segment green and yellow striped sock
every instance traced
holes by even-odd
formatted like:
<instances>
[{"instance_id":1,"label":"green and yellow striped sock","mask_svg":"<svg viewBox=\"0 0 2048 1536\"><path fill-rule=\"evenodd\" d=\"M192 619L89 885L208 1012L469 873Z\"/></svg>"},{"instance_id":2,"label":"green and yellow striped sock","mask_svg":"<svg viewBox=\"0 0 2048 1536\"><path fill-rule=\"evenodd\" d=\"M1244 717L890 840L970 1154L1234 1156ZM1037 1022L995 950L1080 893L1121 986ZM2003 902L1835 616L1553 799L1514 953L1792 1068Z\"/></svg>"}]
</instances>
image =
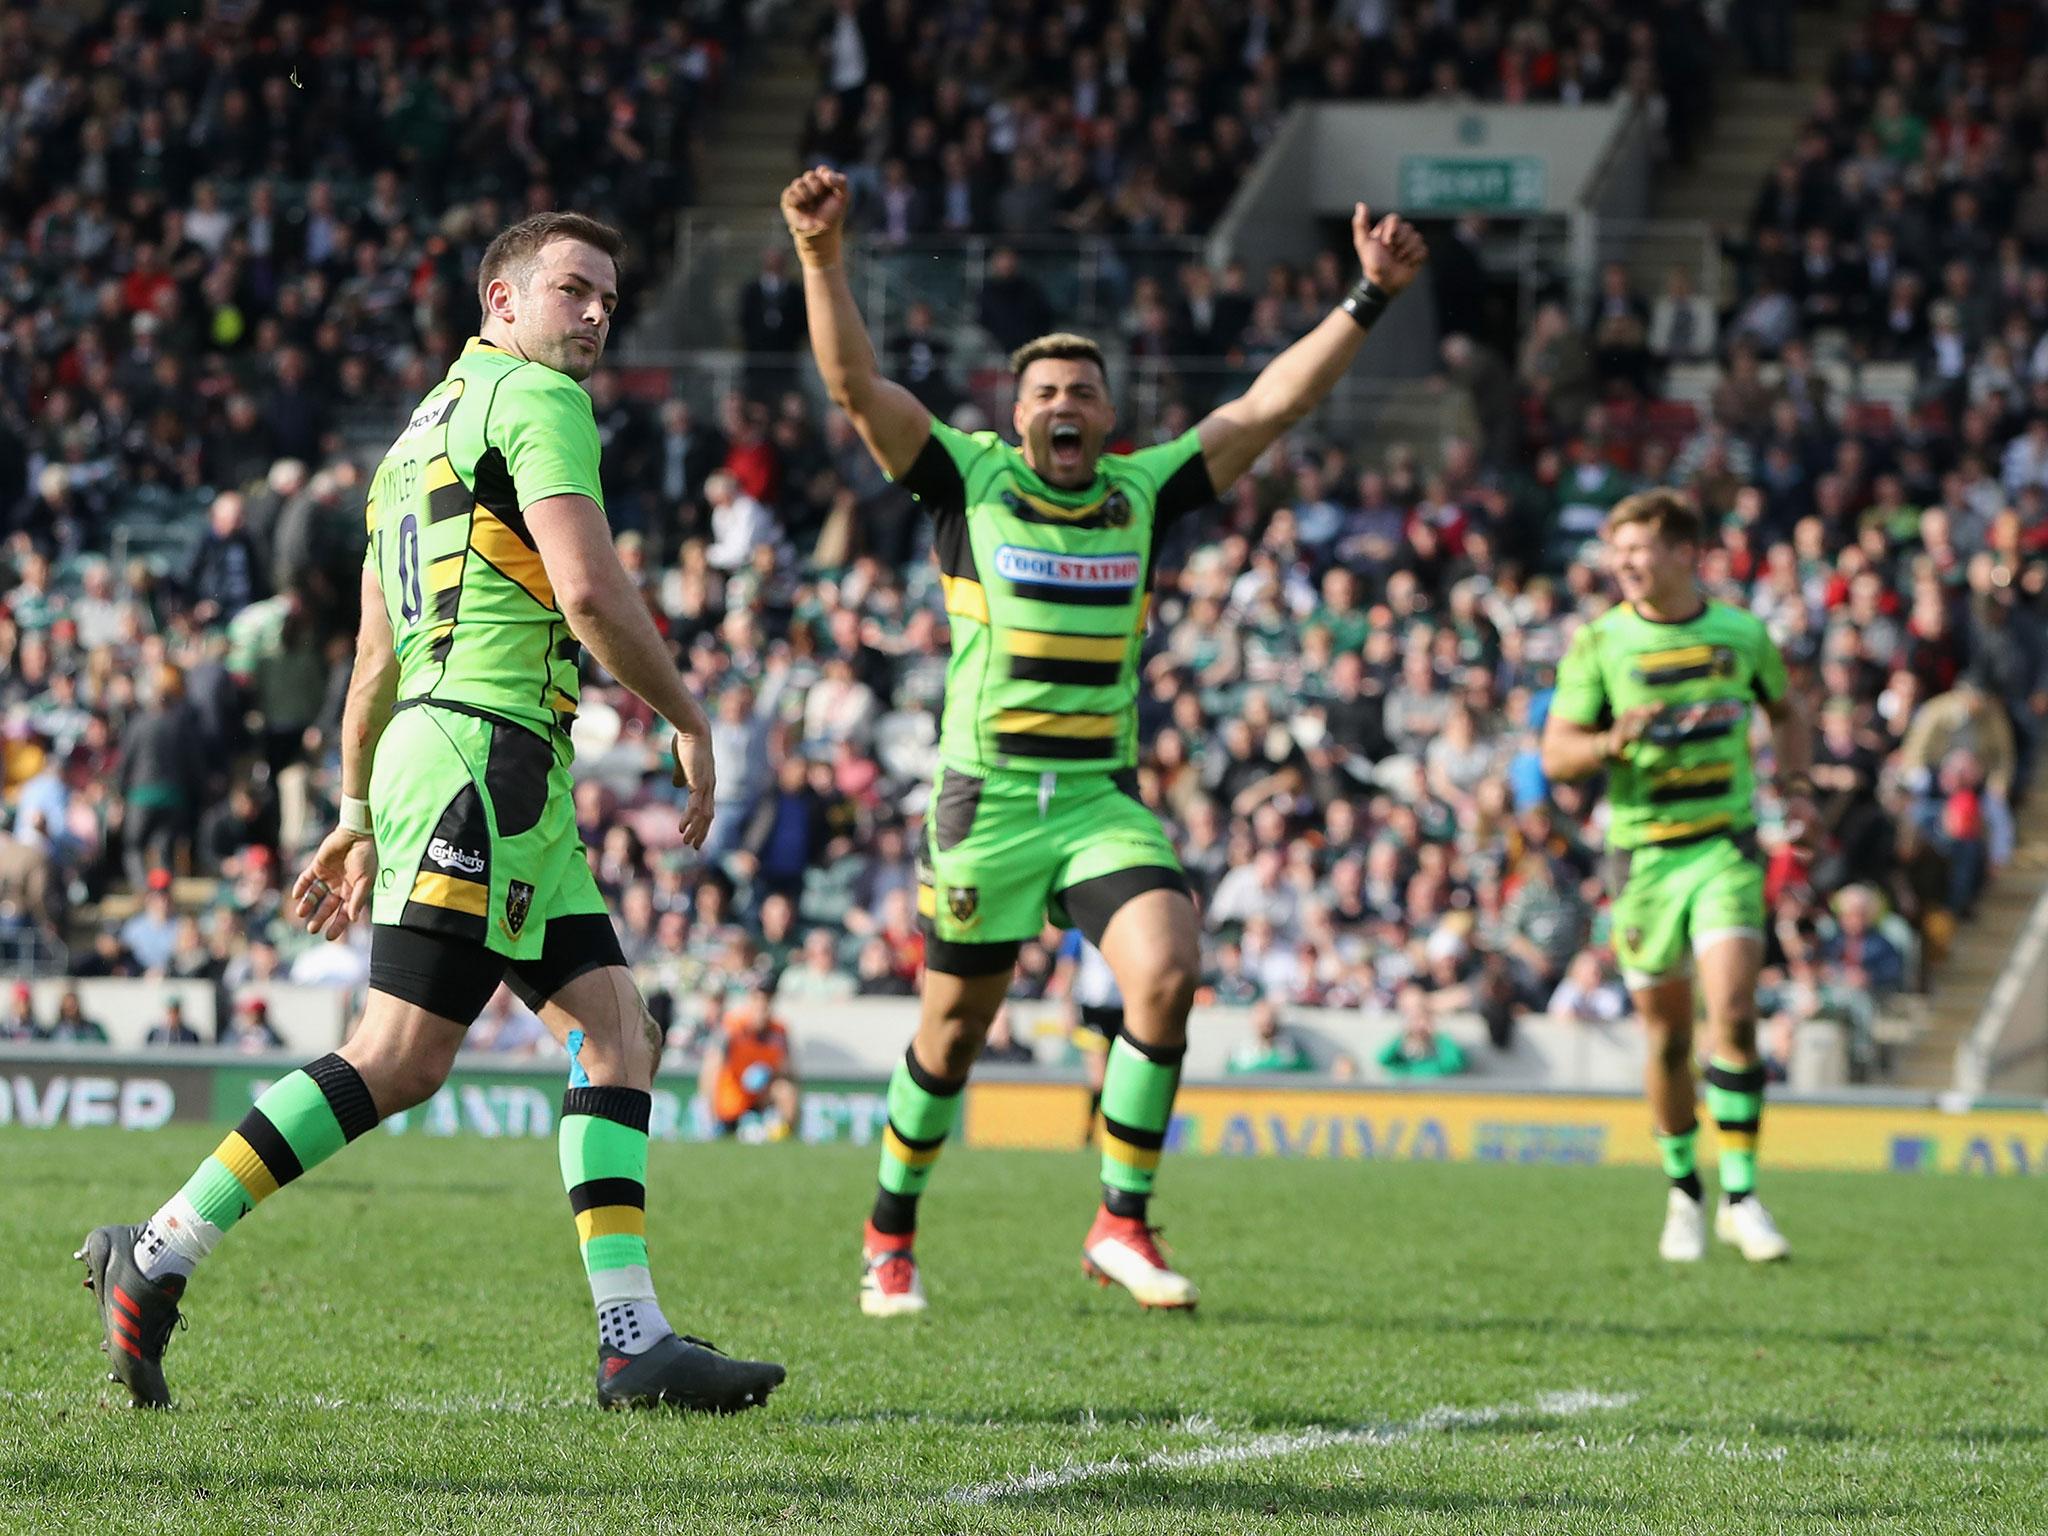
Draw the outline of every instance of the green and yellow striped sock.
<instances>
[{"instance_id":1,"label":"green and yellow striped sock","mask_svg":"<svg viewBox=\"0 0 2048 1536\"><path fill-rule=\"evenodd\" d=\"M1166 1138L1186 1046L1167 1048L1142 1044L1127 1034L1119 1034L1109 1049L1101 1098L1102 1155L1100 1164L1105 1206L1116 1216L1144 1219Z\"/></svg>"},{"instance_id":2,"label":"green and yellow striped sock","mask_svg":"<svg viewBox=\"0 0 2048 1536\"><path fill-rule=\"evenodd\" d=\"M1681 1132L1668 1134L1659 1132L1655 1137L1663 1170L1671 1183L1696 1201L1703 1197L1703 1188L1697 1174L1696 1150L1698 1127L1697 1123Z\"/></svg>"},{"instance_id":3,"label":"green and yellow striped sock","mask_svg":"<svg viewBox=\"0 0 2048 1536\"><path fill-rule=\"evenodd\" d=\"M586 1085L567 1088L562 1101L558 1140L562 1176L575 1220L582 1258L598 1316L600 1344L634 1355L651 1346L670 1331L658 1308L648 1260L645 1214L651 1094L643 1089Z\"/></svg>"},{"instance_id":4,"label":"green and yellow striped sock","mask_svg":"<svg viewBox=\"0 0 2048 1536\"><path fill-rule=\"evenodd\" d=\"M1739 1066L1716 1056L1711 1058L1705 1076L1705 1094L1708 1110L1718 1129L1720 1185L1723 1195L1731 1200L1742 1200L1754 1190L1756 1179L1756 1150L1766 1079L1761 1063Z\"/></svg>"},{"instance_id":5,"label":"green and yellow striped sock","mask_svg":"<svg viewBox=\"0 0 2048 1536\"><path fill-rule=\"evenodd\" d=\"M227 1231L264 1199L375 1126L379 1119L370 1092L355 1068L338 1054L328 1054L271 1085L176 1194L148 1221L135 1247L136 1260L150 1279L189 1274Z\"/></svg>"},{"instance_id":6,"label":"green and yellow striped sock","mask_svg":"<svg viewBox=\"0 0 2048 1536\"><path fill-rule=\"evenodd\" d=\"M917 1061L913 1044L893 1072L887 1094L888 1117L878 1169L878 1190L870 1221L877 1233L906 1238L916 1232L917 1202L924 1191L946 1139L957 1122L966 1076L947 1080L930 1073Z\"/></svg>"}]
</instances>

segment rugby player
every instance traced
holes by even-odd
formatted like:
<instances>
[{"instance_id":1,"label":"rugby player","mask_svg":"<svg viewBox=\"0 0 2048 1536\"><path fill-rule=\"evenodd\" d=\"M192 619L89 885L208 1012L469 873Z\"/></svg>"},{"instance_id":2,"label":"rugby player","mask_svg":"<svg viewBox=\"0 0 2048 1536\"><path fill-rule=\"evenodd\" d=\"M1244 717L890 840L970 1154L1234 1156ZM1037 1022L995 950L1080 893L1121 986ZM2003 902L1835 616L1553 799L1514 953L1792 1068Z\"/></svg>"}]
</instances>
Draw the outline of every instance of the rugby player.
<instances>
[{"instance_id":1,"label":"rugby player","mask_svg":"<svg viewBox=\"0 0 2048 1536\"><path fill-rule=\"evenodd\" d=\"M651 1083L661 1043L634 985L578 835L569 770L582 648L674 727L675 785L688 789L681 836L701 848L714 797L710 730L615 553L604 512L593 407L580 386L602 357L618 295L619 233L586 215L547 212L512 225L487 247L477 277L483 324L394 441L370 484L359 638L343 724L341 822L294 885L297 917L334 940L367 912L373 925L368 1006L358 1029L337 1049L274 1083L176 1194L142 1224L97 1227L78 1252L97 1297L112 1371L139 1407L169 1404L161 1360L191 1274L230 1228L268 1197L393 1114L426 1101L446 1079L467 1029L503 978L572 1050L571 1084L560 1107L560 1160L597 1316L597 1395L600 1405L734 1411L760 1404L785 1375L780 1365L732 1359L669 1328L650 1278L644 1216Z\"/></svg>"},{"instance_id":2,"label":"rugby player","mask_svg":"<svg viewBox=\"0 0 2048 1536\"><path fill-rule=\"evenodd\" d=\"M1083 1269L1149 1307L1192 1308L1198 1289L1165 1261L1147 1216L1185 1049L1185 1024L1199 974L1198 920L1171 842L1136 792L1138 671L1158 542L1173 523L1214 501L1328 394L1353 362L1373 322L1427 259L1422 237L1394 215L1375 221L1361 202L1350 225L1363 276L1342 305L1267 366L1248 389L1172 442L1121 455L1104 451L1117 421L1102 352L1091 339L1061 332L1033 340L1014 352L1016 445L941 423L906 388L882 377L841 260L848 185L841 173L818 167L791 182L780 203L803 266L810 339L825 385L884 471L909 489L932 517L952 643L940 737L940 770L928 803L920 909L928 940L918 1030L890 1085L878 1191L865 1230L862 1306L871 1316L916 1313L927 1305L913 1250L918 1201L955 1120L970 1069L1009 986L1020 945L1050 921L1078 928L1106 957L1124 999L1123 1029L1109 1048L1102 1089L1101 1203L1082 1243Z\"/></svg>"},{"instance_id":3,"label":"rugby player","mask_svg":"<svg viewBox=\"0 0 2048 1536\"><path fill-rule=\"evenodd\" d=\"M1705 596L1695 576L1705 528L1697 508L1674 490L1654 489L1626 498L1610 512L1603 531L1610 568L1623 600L1578 629L1559 670L1542 743L1542 768L1564 782L1606 774L1608 869L1614 944L1626 984L1648 1033L1647 1092L1669 1194L1659 1252L1671 1262L1698 1262L1707 1246L1703 1188L1696 1166L1695 1006L1703 1001L1707 1032L1706 1100L1718 1132L1717 1237L1757 1263L1787 1258L1790 1246L1755 1193L1757 1144L1766 1076L1757 1051L1756 988L1765 935L1764 872L1756 837L1757 772L1751 745L1752 714L1761 708L1775 725L1786 719L1787 668L1761 621L1747 611ZM1789 732L1778 739L1777 765L1785 771Z\"/></svg>"}]
</instances>

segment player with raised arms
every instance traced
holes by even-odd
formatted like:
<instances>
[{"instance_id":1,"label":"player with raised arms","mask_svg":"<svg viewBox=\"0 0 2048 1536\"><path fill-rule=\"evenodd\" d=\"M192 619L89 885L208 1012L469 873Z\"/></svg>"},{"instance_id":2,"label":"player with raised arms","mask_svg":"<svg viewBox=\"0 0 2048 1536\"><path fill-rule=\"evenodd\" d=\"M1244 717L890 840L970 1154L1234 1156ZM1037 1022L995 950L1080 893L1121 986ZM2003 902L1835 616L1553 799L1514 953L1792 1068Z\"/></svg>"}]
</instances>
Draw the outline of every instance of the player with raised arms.
<instances>
[{"instance_id":1,"label":"player with raised arms","mask_svg":"<svg viewBox=\"0 0 2048 1536\"><path fill-rule=\"evenodd\" d=\"M467 1029L503 978L572 1050L571 1084L560 1106L560 1161L598 1319L597 1394L600 1405L734 1411L760 1404L785 1375L780 1365L732 1359L669 1328L655 1295L644 1232L650 1089L661 1043L628 971L577 830L570 777L582 647L675 728L675 785L689 789L681 836L702 846L715 792L709 727L617 558L602 505L599 438L583 381L602 357L618 295L619 233L585 215L546 212L508 227L485 250L478 277L483 324L394 441L370 484L359 640L342 724L342 818L294 885L297 917L333 940L367 912L373 924L369 1000L359 1028L338 1049L274 1083L176 1194L142 1225L97 1227L81 1248L115 1373L140 1407L169 1403L161 1360L190 1274L231 1227L263 1200L388 1117L428 1099L447 1078Z\"/></svg>"},{"instance_id":2,"label":"player with raised arms","mask_svg":"<svg viewBox=\"0 0 2048 1536\"><path fill-rule=\"evenodd\" d=\"M1010 983L1018 950L1048 921L1078 927L1106 956L1124 998L1124 1028L1110 1047L1102 1092L1102 1203L1083 1242L1083 1267L1150 1307L1192 1308L1198 1289L1165 1263L1147 1216L1170 1118L1200 964L1198 919L1173 847L1135 790L1137 669L1159 540L1172 523L1215 500L1328 394L1352 362L1377 316L1427 259L1421 236L1401 220L1356 206L1350 226L1363 277L1343 304L1265 368L1242 397L1221 406L1176 440L1127 455L1104 452L1116 420L1102 353L1092 340L1065 333L1039 337L1014 353L1016 447L991 432L967 434L936 420L909 390L882 377L841 261L847 180L822 167L793 180L780 202L803 266L810 338L824 383L884 471L914 493L930 514L952 636L936 781L929 801L919 906L928 941L918 1029L890 1084L878 1190L864 1236L863 1310L881 1316L920 1312L927 1304L913 1251L918 1201L958 1114L963 1086Z\"/></svg>"},{"instance_id":3,"label":"player with raised arms","mask_svg":"<svg viewBox=\"0 0 2048 1536\"><path fill-rule=\"evenodd\" d=\"M1697 1262L1706 1249L1703 1189L1696 1169L1695 968L1709 1034L1706 1098L1720 1137L1717 1236L1757 1263L1786 1258L1790 1247L1753 1191L1765 1075L1756 1047L1756 989L1765 936L1764 874L1755 834L1757 777L1751 746L1752 715L1760 705L1775 725L1786 718L1787 675L1782 657L1760 619L1700 591L1695 572L1705 530L1698 510L1676 491L1655 488L1624 499L1609 514L1604 530L1609 566L1624 600L1578 629L1559 670L1542 744L1542 767L1555 780L1607 775L1609 872L1615 952L1649 1039L1646 1084L1661 1161L1671 1184L1659 1253L1669 1262ZM1784 771L1788 737L1780 735L1778 765Z\"/></svg>"}]
</instances>

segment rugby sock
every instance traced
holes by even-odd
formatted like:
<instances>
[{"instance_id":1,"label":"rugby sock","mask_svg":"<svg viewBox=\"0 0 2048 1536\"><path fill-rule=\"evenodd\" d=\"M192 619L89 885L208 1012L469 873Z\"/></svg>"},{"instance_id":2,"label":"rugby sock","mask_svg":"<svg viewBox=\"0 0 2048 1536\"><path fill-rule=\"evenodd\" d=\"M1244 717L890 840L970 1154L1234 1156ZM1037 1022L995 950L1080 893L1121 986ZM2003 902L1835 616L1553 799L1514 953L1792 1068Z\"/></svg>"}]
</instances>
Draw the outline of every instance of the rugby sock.
<instances>
[{"instance_id":1,"label":"rugby sock","mask_svg":"<svg viewBox=\"0 0 2048 1536\"><path fill-rule=\"evenodd\" d=\"M581 1253L598 1315L600 1343L627 1354L640 1354L671 1332L656 1301L645 1240L645 1190L651 1093L618 1086L589 1086L586 1080L564 1091L559 1128L559 1153L563 1180L575 1218Z\"/></svg>"},{"instance_id":2,"label":"rugby sock","mask_svg":"<svg viewBox=\"0 0 2048 1536\"><path fill-rule=\"evenodd\" d=\"M1168 1048L1146 1045L1121 1032L1110 1046L1101 1098L1102 1153L1101 1172L1105 1207L1115 1216L1144 1220L1166 1137L1186 1046Z\"/></svg>"},{"instance_id":3,"label":"rugby sock","mask_svg":"<svg viewBox=\"0 0 2048 1536\"><path fill-rule=\"evenodd\" d=\"M1732 1201L1741 1201L1753 1191L1756 1179L1756 1149L1766 1078L1761 1062L1742 1068L1717 1057L1711 1057L1705 1076L1707 1106L1719 1132L1719 1178L1722 1195Z\"/></svg>"},{"instance_id":4,"label":"rugby sock","mask_svg":"<svg viewBox=\"0 0 2048 1536\"><path fill-rule=\"evenodd\" d=\"M888 1117L878 1171L878 1188L870 1223L875 1235L908 1239L915 1232L917 1206L944 1143L957 1121L966 1076L949 1079L930 1074L917 1060L913 1044L893 1072L887 1094Z\"/></svg>"},{"instance_id":5,"label":"rugby sock","mask_svg":"<svg viewBox=\"0 0 2048 1536\"><path fill-rule=\"evenodd\" d=\"M1697 1202L1703 1199L1703 1187L1697 1172L1696 1153L1698 1127L1697 1123L1684 1131L1673 1134L1658 1133L1655 1138L1664 1172L1672 1184Z\"/></svg>"},{"instance_id":6,"label":"rugby sock","mask_svg":"<svg viewBox=\"0 0 2048 1536\"><path fill-rule=\"evenodd\" d=\"M271 1194L379 1123L370 1092L354 1067L337 1054L328 1054L273 1084L175 1195L150 1218L135 1246L134 1258L149 1279L189 1275L229 1228Z\"/></svg>"}]
</instances>

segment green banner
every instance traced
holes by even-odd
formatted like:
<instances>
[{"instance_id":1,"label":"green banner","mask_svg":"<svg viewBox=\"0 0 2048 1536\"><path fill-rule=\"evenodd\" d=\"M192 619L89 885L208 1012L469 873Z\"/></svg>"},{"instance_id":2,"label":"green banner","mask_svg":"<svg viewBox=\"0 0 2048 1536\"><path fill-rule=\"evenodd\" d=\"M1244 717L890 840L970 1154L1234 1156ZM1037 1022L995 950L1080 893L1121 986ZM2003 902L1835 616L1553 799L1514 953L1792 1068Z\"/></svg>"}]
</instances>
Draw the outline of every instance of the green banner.
<instances>
[{"instance_id":1,"label":"green banner","mask_svg":"<svg viewBox=\"0 0 2048 1536\"><path fill-rule=\"evenodd\" d=\"M1546 206L1547 165L1539 156L1479 158L1408 155L1401 159L1399 180L1401 209L1405 213L1483 211L1506 212L1541 212Z\"/></svg>"}]
</instances>

